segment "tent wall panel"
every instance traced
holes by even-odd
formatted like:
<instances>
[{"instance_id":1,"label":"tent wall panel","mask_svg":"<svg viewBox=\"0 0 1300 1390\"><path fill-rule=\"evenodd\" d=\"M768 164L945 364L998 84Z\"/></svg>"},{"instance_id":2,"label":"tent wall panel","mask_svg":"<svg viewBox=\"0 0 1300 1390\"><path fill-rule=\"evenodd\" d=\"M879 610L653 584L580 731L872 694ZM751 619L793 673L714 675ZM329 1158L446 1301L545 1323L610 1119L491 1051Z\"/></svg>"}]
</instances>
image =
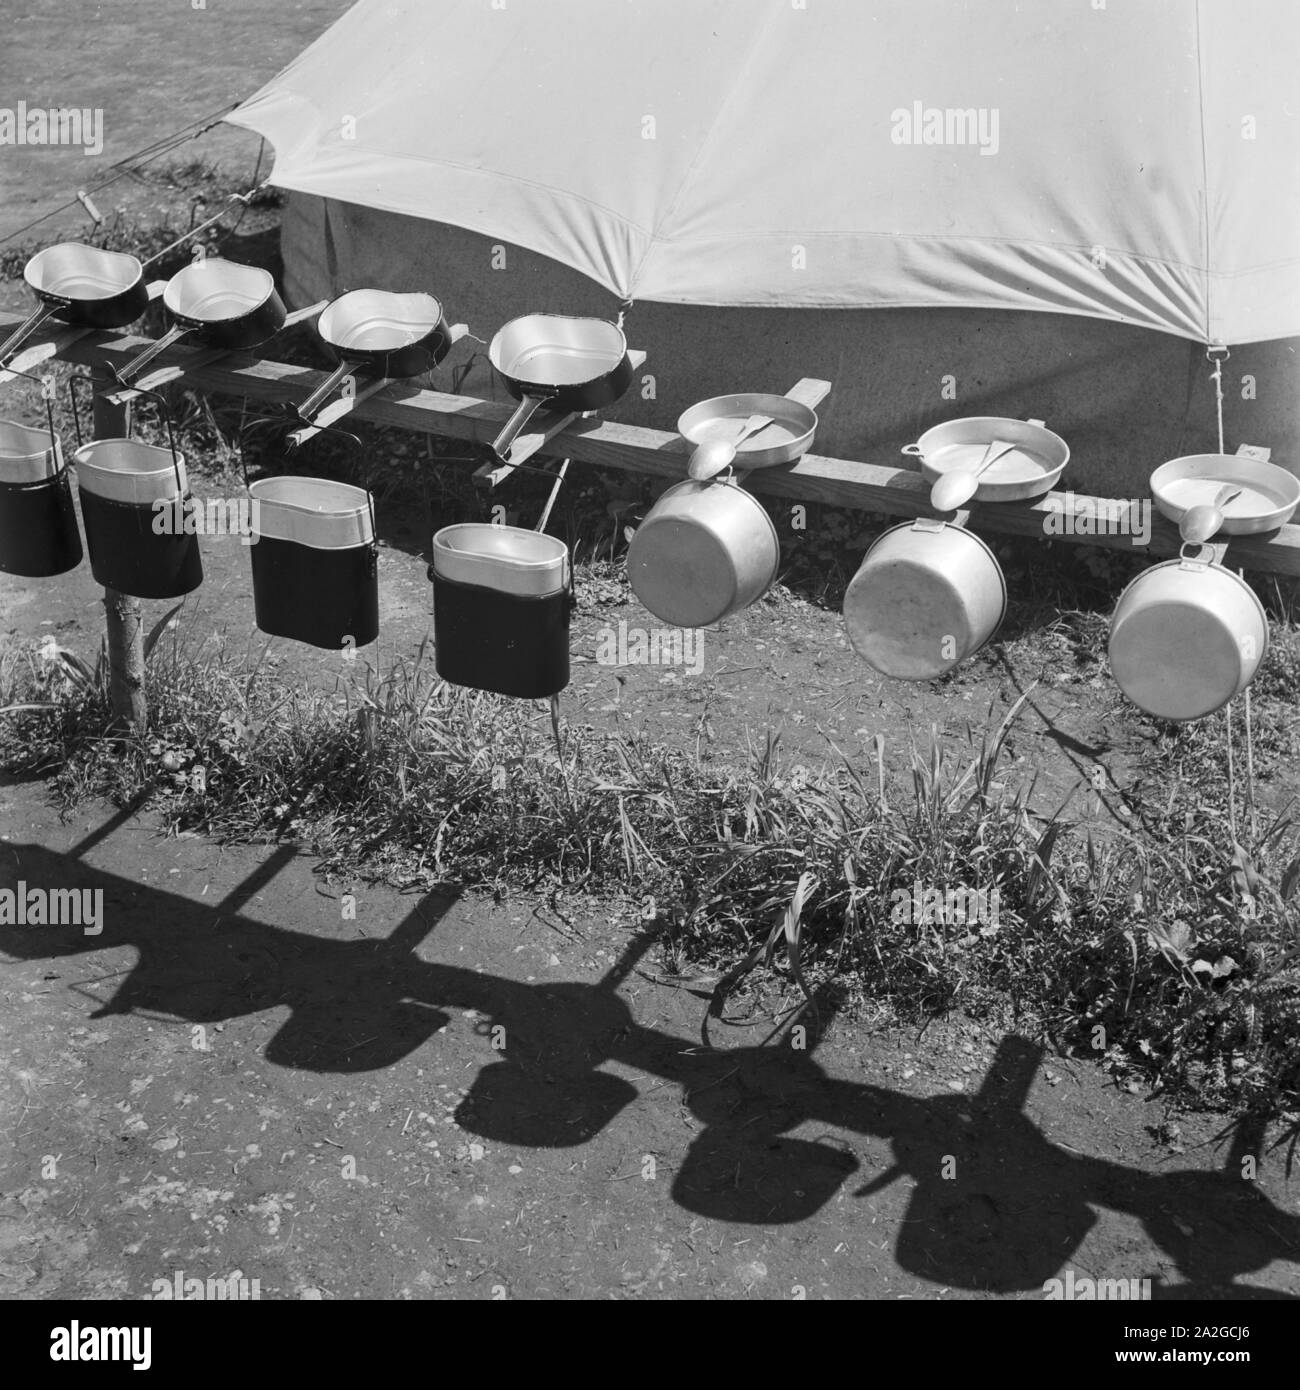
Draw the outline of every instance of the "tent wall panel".
<instances>
[{"instance_id":1,"label":"tent wall panel","mask_svg":"<svg viewBox=\"0 0 1300 1390\"><path fill-rule=\"evenodd\" d=\"M638 383L609 415L624 421L672 430L680 412L698 399L737 390L785 390L802 375L831 379L835 389L821 410L818 453L910 466L896 451L933 423L959 415L988 414L1041 417L1071 444L1073 460L1062 486L1114 496L1144 495L1148 472L1165 459L1217 448L1214 400L1204 349L1191 341L1102 319L1045 312L926 308L856 309L732 308L647 302L634 304L624 323L630 344L650 353L643 373L654 377L654 399L645 399ZM591 279L543 255L461 228L306 194L290 193L282 232L288 294L296 305L364 286L431 292L484 340L509 318L529 312L617 315L616 296ZM1235 346L1224 370L1226 442L1231 453L1240 442L1271 446L1275 461L1300 470L1300 338ZM481 355L462 385L466 393L507 400ZM946 377L955 384L955 400L943 396ZM434 382L448 390L447 367Z\"/></svg>"}]
</instances>

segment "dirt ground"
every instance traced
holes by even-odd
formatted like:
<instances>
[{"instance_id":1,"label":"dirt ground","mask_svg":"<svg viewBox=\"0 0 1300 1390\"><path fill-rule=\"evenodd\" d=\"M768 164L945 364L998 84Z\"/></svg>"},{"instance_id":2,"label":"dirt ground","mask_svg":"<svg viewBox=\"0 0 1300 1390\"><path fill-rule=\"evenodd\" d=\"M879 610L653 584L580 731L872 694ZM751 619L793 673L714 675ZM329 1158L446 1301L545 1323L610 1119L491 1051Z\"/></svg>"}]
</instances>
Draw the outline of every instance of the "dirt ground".
<instances>
[{"instance_id":1,"label":"dirt ground","mask_svg":"<svg viewBox=\"0 0 1300 1390\"><path fill-rule=\"evenodd\" d=\"M223 849L196 838L164 839L144 820L89 809L61 825L38 782L0 792L2 881L104 889L104 929L0 927L0 1106L0 1297L140 1298L176 1274L258 1278L262 1298L1041 1298L1051 1278L1151 1278L1154 1297L1300 1297L1300 1191L1274 1152L1256 1183L1241 1180L1240 1153L1213 1117L1167 1119L1161 1104L1120 1090L1097 1068L1049 1058L1027 1040L956 1022L914 1036L838 1019L814 1050L759 1045L768 1028L731 1026L699 1039L708 986L668 988L652 957L615 967L637 945L636 922L595 918L589 905L428 897L320 880L292 849ZM718 757L734 757L744 729L782 728L793 757L822 758L828 737L858 754L882 731L893 754L934 720L981 729L990 698L1002 707L1040 674L989 662L954 690L884 686L847 651L836 616L785 594L706 637L704 672L596 662L599 631L653 622L616 583L583 594L566 720L715 743ZM1015 757L1043 768L1055 798L1096 761L1123 783L1126 751L1107 719L1108 693L1083 683L1039 688ZM92 650L102 626L97 592L87 568L37 585L0 578L5 636ZM381 549L381 642L360 655L383 669L428 632L428 588L417 521ZM234 538L204 537L205 583L187 606L185 629L258 649L245 551ZM341 658L274 639L268 659L297 674L333 681Z\"/></svg>"}]
</instances>

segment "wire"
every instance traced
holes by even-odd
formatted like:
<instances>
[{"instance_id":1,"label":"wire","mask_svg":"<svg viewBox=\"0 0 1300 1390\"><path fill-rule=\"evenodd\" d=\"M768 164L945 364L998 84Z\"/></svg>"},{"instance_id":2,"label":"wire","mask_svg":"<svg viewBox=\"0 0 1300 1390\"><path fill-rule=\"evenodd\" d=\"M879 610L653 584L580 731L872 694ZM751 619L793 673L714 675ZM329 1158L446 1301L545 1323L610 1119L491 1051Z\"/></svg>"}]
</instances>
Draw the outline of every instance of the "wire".
<instances>
[{"instance_id":1,"label":"wire","mask_svg":"<svg viewBox=\"0 0 1300 1390\"><path fill-rule=\"evenodd\" d=\"M141 167L191 139L197 139L218 124L239 103L233 103L218 113L213 113L190 123L171 135L162 138L109 166L113 172L82 191L90 195L98 192L120 179L137 173ZM75 197L0 238L0 246L13 240L60 213L81 204L80 199ZM259 149L258 165L260 169L262 153Z\"/></svg>"}]
</instances>

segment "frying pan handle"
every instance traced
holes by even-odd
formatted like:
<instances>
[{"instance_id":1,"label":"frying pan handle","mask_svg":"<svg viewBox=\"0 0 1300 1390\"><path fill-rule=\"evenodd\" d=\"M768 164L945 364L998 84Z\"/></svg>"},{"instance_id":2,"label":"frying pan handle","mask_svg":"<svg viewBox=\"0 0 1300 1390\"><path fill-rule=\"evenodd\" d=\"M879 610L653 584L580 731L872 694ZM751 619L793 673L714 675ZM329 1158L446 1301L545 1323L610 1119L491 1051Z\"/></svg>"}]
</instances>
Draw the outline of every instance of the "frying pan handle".
<instances>
[{"instance_id":1,"label":"frying pan handle","mask_svg":"<svg viewBox=\"0 0 1300 1390\"><path fill-rule=\"evenodd\" d=\"M171 327L161 338L120 368L110 368L119 385L125 386L162 352L193 329L189 326L178 324Z\"/></svg>"},{"instance_id":2,"label":"frying pan handle","mask_svg":"<svg viewBox=\"0 0 1300 1390\"><path fill-rule=\"evenodd\" d=\"M826 380L813 378L802 378L784 395L788 398L813 410L825 399L832 389L832 383Z\"/></svg>"},{"instance_id":3,"label":"frying pan handle","mask_svg":"<svg viewBox=\"0 0 1300 1390\"><path fill-rule=\"evenodd\" d=\"M42 302L38 307L10 336L0 348L0 363L4 362L7 358L16 353L23 343L46 319L54 314L64 304Z\"/></svg>"},{"instance_id":4,"label":"frying pan handle","mask_svg":"<svg viewBox=\"0 0 1300 1390\"><path fill-rule=\"evenodd\" d=\"M912 443L901 447L900 452L905 455L913 457L923 458L923 452L918 444Z\"/></svg>"},{"instance_id":5,"label":"frying pan handle","mask_svg":"<svg viewBox=\"0 0 1300 1390\"><path fill-rule=\"evenodd\" d=\"M299 420L310 425L314 413L332 393L345 377L358 371L358 364L345 358L321 385L299 406L293 412Z\"/></svg>"},{"instance_id":6,"label":"frying pan handle","mask_svg":"<svg viewBox=\"0 0 1300 1390\"><path fill-rule=\"evenodd\" d=\"M542 395L532 395L525 393L514 412L492 445L493 452L501 463L507 462L512 444L534 413L549 402L550 397Z\"/></svg>"}]
</instances>

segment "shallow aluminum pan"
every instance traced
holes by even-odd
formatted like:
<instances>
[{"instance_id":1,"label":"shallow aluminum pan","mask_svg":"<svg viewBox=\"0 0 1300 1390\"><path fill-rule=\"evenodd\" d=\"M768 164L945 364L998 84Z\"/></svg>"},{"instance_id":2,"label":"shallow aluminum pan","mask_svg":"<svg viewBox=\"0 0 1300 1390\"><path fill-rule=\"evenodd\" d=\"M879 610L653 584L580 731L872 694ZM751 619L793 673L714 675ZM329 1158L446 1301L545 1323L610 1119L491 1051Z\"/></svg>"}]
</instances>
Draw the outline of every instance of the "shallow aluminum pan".
<instances>
[{"instance_id":1,"label":"shallow aluminum pan","mask_svg":"<svg viewBox=\"0 0 1300 1390\"><path fill-rule=\"evenodd\" d=\"M430 335L444 319L443 308L433 296L422 292L394 292L368 289L348 292L327 306L317 320L317 330L322 340L342 353L359 352L392 353L421 341Z\"/></svg>"},{"instance_id":2,"label":"shallow aluminum pan","mask_svg":"<svg viewBox=\"0 0 1300 1390\"><path fill-rule=\"evenodd\" d=\"M59 243L40 252L29 260L24 269L24 279L37 295L49 295L79 303L106 300L128 293L141 283L144 271L140 262L135 256L76 243Z\"/></svg>"},{"instance_id":3,"label":"shallow aluminum pan","mask_svg":"<svg viewBox=\"0 0 1300 1390\"><path fill-rule=\"evenodd\" d=\"M370 544L374 537L370 494L364 489L340 482L308 477L285 476L261 479L248 485L249 496L259 504L252 518L253 539L267 538L291 541L316 549L346 549Z\"/></svg>"},{"instance_id":4,"label":"shallow aluminum pan","mask_svg":"<svg viewBox=\"0 0 1300 1390\"><path fill-rule=\"evenodd\" d=\"M160 498L169 500L188 493L188 484L183 455L177 455L174 461L171 449L123 438L92 441L78 448L73 455L79 489L119 502L149 505Z\"/></svg>"},{"instance_id":5,"label":"shallow aluminum pan","mask_svg":"<svg viewBox=\"0 0 1300 1390\"><path fill-rule=\"evenodd\" d=\"M39 482L56 476L64 467L61 445L57 439L52 440L48 431L0 420L0 482L10 484L23 484Z\"/></svg>"},{"instance_id":6,"label":"shallow aluminum pan","mask_svg":"<svg viewBox=\"0 0 1300 1390\"><path fill-rule=\"evenodd\" d=\"M483 523L466 523L442 528L432 537L433 571L441 579L489 588L522 597L544 597L561 591L569 585L569 548L559 539L527 529Z\"/></svg>"},{"instance_id":7,"label":"shallow aluminum pan","mask_svg":"<svg viewBox=\"0 0 1300 1390\"><path fill-rule=\"evenodd\" d=\"M716 439L730 441L750 416L758 414L772 416L772 423L763 427L738 446L735 468L745 470L788 463L798 459L811 446L818 424L818 416L814 410L790 396L765 393L739 393L705 400L691 407L678 418L677 429L683 437L696 446Z\"/></svg>"},{"instance_id":8,"label":"shallow aluminum pan","mask_svg":"<svg viewBox=\"0 0 1300 1390\"><path fill-rule=\"evenodd\" d=\"M991 442L998 440L1018 446L989 465L979 476L975 502L1001 502L1033 499L1044 495L1056 485L1069 460L1070 451L1064 440L1037 420L1021 420L1005 417L966 417L942 423L926 431L915 444L903 447L904 454L922 458L922 475L932 483L951 471L975 471Z\"/></svg>"},{"instance_id":9,"label":"shallow aluminum pan","mask_svg":"<svg viewBox=\"0 0 1300 1390\"><path fill-rule=\"evenodd\" d=\"M274 277L264 269L213 257L190 265L173 275L164 288L163 301L166 309L177 319L192 326L225 323L248 316L268 302L275 293Z\"/></svg>"},{"instance_id":10,"label":"shallow aluminum pan","mask_svg":"<svg viewBox=\"0 0 1300 1390\"><path fill-rule=\"evenodd\" d=\"M1150 477L1150 489L1158 510L1176 525L1191 507L1211 503L1225 484L1241 489L1241 494L1219 509L1225 518L1218 534L1232 535L1253 534L1273 530L1289 521L1300 502L1300 478L1276 465L1237 455L1203 454L1177 458L1158 467Z\"/></svg>"},{"instance_id":11,"label":"shallow aluminum pan","mask_svg":"<svg viewBox=\"0 0 1300 1390\"><path fill-rule=\"evenodd\" d=\"M598 318L556 315L530 314L511 321L498 331L489 347L489 360L498 371L517 387L581 387L617 372L628 356L625 335L615 324ZM623 382L616 394L621 395L627 384Z\"/></svg>"}]
</instances>

